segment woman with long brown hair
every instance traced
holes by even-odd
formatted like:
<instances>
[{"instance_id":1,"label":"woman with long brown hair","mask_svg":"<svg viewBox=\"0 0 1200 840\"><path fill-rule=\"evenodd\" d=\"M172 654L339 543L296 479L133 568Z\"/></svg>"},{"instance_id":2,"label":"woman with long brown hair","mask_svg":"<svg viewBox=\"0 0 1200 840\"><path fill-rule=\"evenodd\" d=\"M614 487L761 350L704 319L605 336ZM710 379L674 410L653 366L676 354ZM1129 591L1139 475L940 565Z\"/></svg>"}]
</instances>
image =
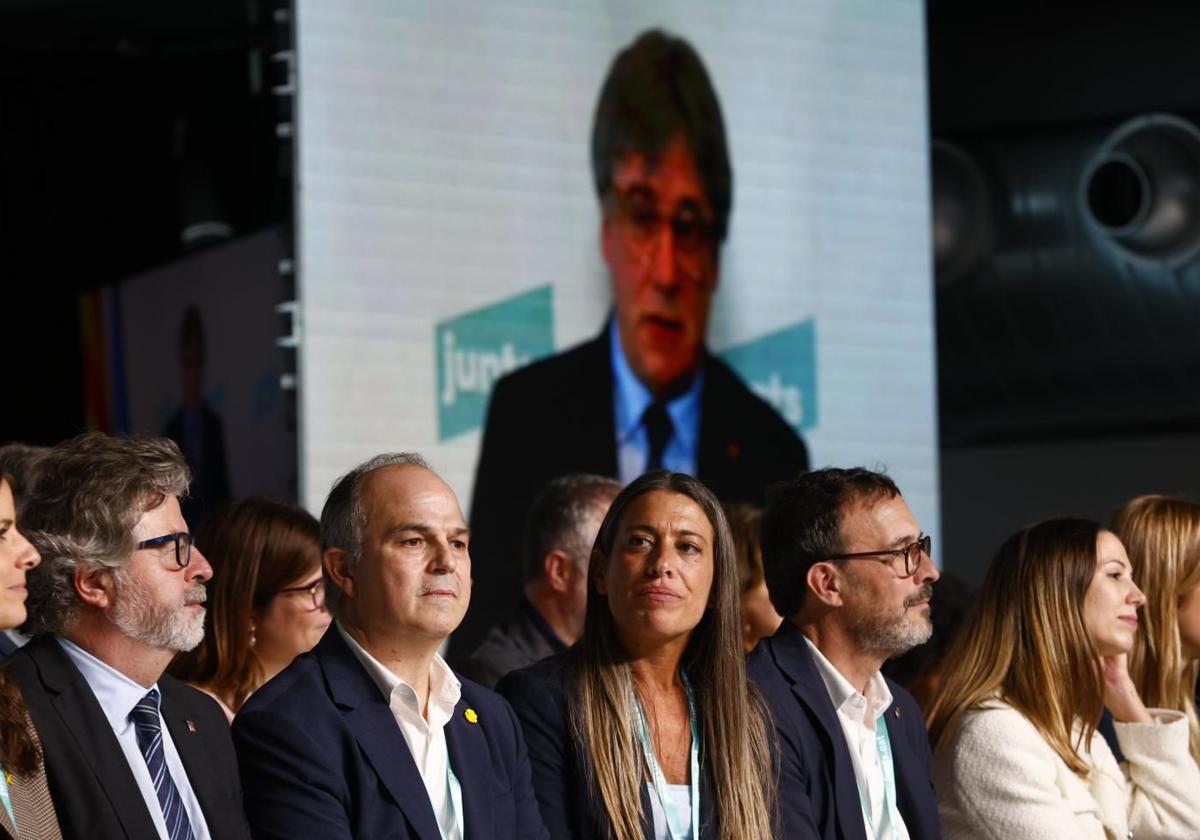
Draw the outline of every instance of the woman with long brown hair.
<instances>
[{"instance_id":1,"label":"woman with long brown hair","mask_svg":"<svg viewBox=\"0 0 1200 840\"><path fill-rule=\"evenodd\" d=\"M1140 630L1129 657L1129 670L1139 693L1148 705L1177 710L1188 717L1190 750L1194 759L1200 762L1200 722L1197 717L1195 695L1200 668L1200 503L1150 494L1136 498L1121 506L1111 517L1111 529L1124 542L1134 567L1134 579L1147 597Z\"/></svg>"},{"instance_id":2,"label":"woman with long brown hair","mask_svg":"<svg viewBox=\"0 0 1200 840\"><path fill-rule=\"evenodd\" d=\"M1119 539L1092 521L1057 518L1025 528L1008 539L993 560L963 635L947 657L944 678L926 715L934 754L934 779L945 838L1028 838L1098 840L1130 836L1194 837L1200 822L1200 771L1187 749L1187 720L1181 712L1146 708L1130 676L1126 660L1138 632L1138 610L1146 600L1133 579L1130 561ZM1117 737L1127 763L1122 766L1096 728L1106 705L1114 718Z\"/></svg>"},{"instance_id":3,"label":"woman with long brown hair","mask_svg":"<svg viewBox=\"0 0 1200 840\"><path fill-rule=\"evenodd\" d=\"M48 788L41 748L18 686L0 671L0 803L0 837L60 838L61 834ZM0 629L16 628L26 620L26 573L41 561L38 553L19 531L11 483L8 475L0 474Z\"/></svg>"},{"instance_id":4,"label":"woman with long brown hair","mask_svg":"<svg viewBox=\"0 0 1200 840\"><path fill-rule=\"evenodd\" d=\"M616 497L599 531L589 567L587 615L580 643L565 653L506 677L498 687L515 708L526 736L541 813L552 838L676 839L771 837L774 808L773 764L763 706L745 676L739 621L738 571L728 526L716 498L695 478L657 470L635 480Z\"/></svg>"},{"instance_id":5,"label":"woman with long brown hair","mask_svg":"<svg viewBox=\"0 0 1200 840\"><path fill-rule=\"evenodd\" d=\"M324 605L324 585L321 571L318 522L299 506L250 496L220 507L203 522L196 540L215 571L209 588L208 615L203 643L178 657L169 668L172 675L204 690L220 702L229 720L252 692L287 666L296 656L312 648L332 621Z\"/></svg>"}]
</instances>

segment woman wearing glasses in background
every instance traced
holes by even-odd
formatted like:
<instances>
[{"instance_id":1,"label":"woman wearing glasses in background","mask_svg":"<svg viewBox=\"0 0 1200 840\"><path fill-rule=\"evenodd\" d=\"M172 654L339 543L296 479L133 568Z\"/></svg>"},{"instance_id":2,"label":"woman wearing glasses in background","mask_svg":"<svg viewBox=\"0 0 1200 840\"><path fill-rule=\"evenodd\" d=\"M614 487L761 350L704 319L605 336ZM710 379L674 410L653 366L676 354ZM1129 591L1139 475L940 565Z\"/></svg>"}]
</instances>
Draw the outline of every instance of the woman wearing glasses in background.
<instances>
[{"instance_id":1,"label":"woman wearing glasses in background","mask_svg":"<svg viewBox=\"0 0 1200 840\"><path fill-rule=\"evenodd\" d=\"M325 607L317 521L301 507L252 496L221 507L204 521L195 540L215 570L208 594L208 616L203 644L177 658L169 671L219 700L230 721L251 693L286 667L295 657L313 647L331 623Z\"/></svg>"},{"instance_id":2,"label":"woman wearing glasses in background","mask_svg":"<svg viewBox=\"0 0 1200 840\"><path fill-rule=\"evenodd\" d=\"M1129 674L1127 659L1138 632L1138 611L1146 599L1133 581L1131 564L1120 539L1091 521L1060 518L1033 525L1010 537L993 560L966 629L948 656L943 681L927 713L930 738L934 748L934 779L945 838L1002 838L1103 840L1128 837L1195 838L1200 830L1200 771L1188 750L1188 721L1181 712L1146 708ZM1111 712L1125 762L1120 764L1097 729L1105 705Z\"/></svg>"}]
</instances>

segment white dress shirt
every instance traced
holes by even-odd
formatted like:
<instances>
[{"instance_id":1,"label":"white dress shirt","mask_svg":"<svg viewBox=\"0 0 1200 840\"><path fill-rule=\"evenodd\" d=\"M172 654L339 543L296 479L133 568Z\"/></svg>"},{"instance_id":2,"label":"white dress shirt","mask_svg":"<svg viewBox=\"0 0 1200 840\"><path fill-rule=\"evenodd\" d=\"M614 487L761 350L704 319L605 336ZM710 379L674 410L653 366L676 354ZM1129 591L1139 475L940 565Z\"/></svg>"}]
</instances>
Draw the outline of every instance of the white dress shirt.
<instances>
[{"instance_id":1,"label":"white dress shirt","mask_svg":"<svg viewBox=\"0 0 1200 840\"><path fill-rule=\"evenodd\" d=\"M885 801L883 772L876 744L876 721L894 701L882 675L877 671L868 682L865 695L856 690L809 639L805 637L820 675L834 706L846 740L859 790L867 793L859 799L868 802L871 815L863 814L867 836L882 840L909 840L909 834L897 809L895 825Z\"/></svg>"},{"instance_id":2,"label":"white dress shirt","mask_svg":"<svg viewBox=\"0 0 1200 840\"><path fill-rule=\"evenodd\" d=\"M55 637L92 690L122 750L160 838L169 840L162 809L142 751L138 746L135 727L129 714L151 689L138 684L64 637ZM186 810L195 840L209 840L210 836L203 813L160 711L159 718L165 762Z\"/></svg>"},{"instance_id":3,"label":"white dress shirt","mask_svg":"<svg viewBox=\"0 0 1200 840\"><path fill-rule=\"evenodd\" d=\"M449 760L444 727L450 720L461 695L461 684L441 656L435 654L429 676L428 719L422 713L414 689L368 653L338 622L338 630L350 649L376 684L390 708L421 776L444 840L461 840L464 835L464 815L457 812L451 793L448 776Z\"/></svg>"}]
</instances>

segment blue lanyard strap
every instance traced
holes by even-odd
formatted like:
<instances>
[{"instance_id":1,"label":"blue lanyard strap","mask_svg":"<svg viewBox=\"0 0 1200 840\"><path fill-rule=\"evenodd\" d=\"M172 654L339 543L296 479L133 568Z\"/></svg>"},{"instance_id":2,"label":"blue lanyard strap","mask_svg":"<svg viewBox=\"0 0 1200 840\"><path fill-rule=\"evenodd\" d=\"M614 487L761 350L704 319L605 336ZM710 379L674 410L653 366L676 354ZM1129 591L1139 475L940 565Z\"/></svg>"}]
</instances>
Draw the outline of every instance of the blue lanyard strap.
<instances>
[{"instance_id":1,"label":"blue lanyard strap","mask_svg":"<svg viewBox=\"0 0 1200 840\"><path fill-rule=\"evenodd\" d=\"M649 769L654 787L666 819L668 831L672 840L686 840L687 835L682 831L672 800L668 793L666 781L656 757L644 710L634 690L631 700L636 735L640 743L644 759ZM686 694L691 738L689 792L691 808L691 837L699 838L700 787L699 755L701 739L692 688L685 672L681 666L680 678Z\"/></svg>"},{"instance_id":2,"label":"blue lanyard strap","mask_svg":"<svg viewBox=\"0 0 1200 840\"><path fill-rule=\"evenodd\" d=\"M886 723L885 717L882 713L876 720L875 734L876 750L884 785L885 809L890 818L891 836L894 840L898 835L897 828L900 818L896 803L895 775L889 734ZM874 835L874 822L871 816L867 794L860 788L860 801L867 824L872 827L872 835Z\"/></svg>"}]
</instances>

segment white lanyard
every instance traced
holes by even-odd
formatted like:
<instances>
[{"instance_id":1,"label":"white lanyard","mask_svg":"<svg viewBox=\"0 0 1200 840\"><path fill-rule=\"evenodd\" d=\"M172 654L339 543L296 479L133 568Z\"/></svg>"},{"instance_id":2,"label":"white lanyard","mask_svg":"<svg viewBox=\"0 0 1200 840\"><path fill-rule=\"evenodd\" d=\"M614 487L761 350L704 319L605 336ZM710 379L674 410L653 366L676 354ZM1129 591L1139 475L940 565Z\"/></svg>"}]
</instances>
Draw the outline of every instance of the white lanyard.
<instances>
[{"instance_id":1,"label":"white lanyard","mask_svg":"<svg viewBox=\"0 0 1200 840\"><path fill-rule=\"evenodd\" d=\"M876 750L884 785L884 805L887 813L890 817L891 835L894 840L898 837L897 826L900 819L896 804L895 776L889 735L884 715L881 714L876 720L876 732L875 736ZM863 790L859 789L860 802L867 824L874 828L874 822L871 817L869 802Z\"/></svg>"},{"instance_id":2,"label":"white lanyard","mask_svg":"<svg viewBox=\"0 0 1200 840\"><path fill-rule=\"evenodd\" d=\"M635 691L631 697L636 733L667 823L668 832L672 840L686 840L675 811L674 804L668 792L665 778L656 759L644 711ZM680 677L686 694L691 738L690 773L689 792L691 808L691 837L699 838L700 785L699 760L700 737L693 693L685 671L680 667Z\"/></svg>"},{"instance_id":3,"label":"white lanyard","mask_svg":"<svg viewBox=\"0 0 1200 840\"><path fill-rule=\"evenodd\" d=\"M447 754L447 782L449 790L449 803L452 813L448 825L451 829L457 823L459 827L459 837L466 838L461 786L457 778L450 767L449 757ZM450 840L449 836L439 823L439 830L444 840Z\"/></svg>"}]
</instances>

